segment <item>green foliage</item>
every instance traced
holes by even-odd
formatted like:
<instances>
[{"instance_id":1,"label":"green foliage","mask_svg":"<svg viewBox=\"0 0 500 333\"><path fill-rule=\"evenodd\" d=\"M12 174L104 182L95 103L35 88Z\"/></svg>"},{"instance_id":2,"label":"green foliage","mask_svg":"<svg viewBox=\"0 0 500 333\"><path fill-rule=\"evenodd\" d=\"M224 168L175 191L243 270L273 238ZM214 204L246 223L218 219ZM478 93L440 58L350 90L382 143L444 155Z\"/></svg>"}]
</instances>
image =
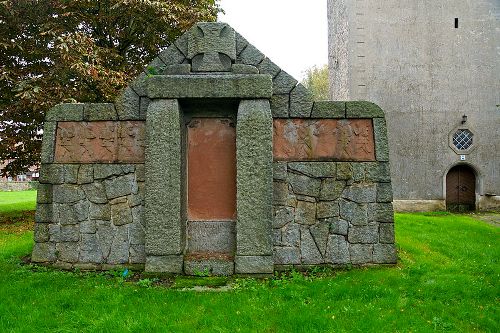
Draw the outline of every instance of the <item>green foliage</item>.
<instances>
[{"instance_id":1,"label":"green foliage","mask_svg":"<svg viewBox=\"0 0 500 333\"><path fill-rule=\"evenodd\" d=\"M137 285L142 287L149 288L153 286L153 284L157 282L159 280L155 278L143 278L145 279L140 279L137 283Z\"/></svg>"},{"instance_id":2,"label":"green foliage","mask_svg":"<svg viewBox=\"0 0 500 333\"><path fill-rule=\"evenodd\" d=\"M329 93L329 89L328 66L326 65L320 66L322 67L314 66L310 68L305 71L305 76L301 83L310 90L313 95L314 100L319 101L326 100L330 100Z\"/></svg>"},{"instance_id":3,"label":"green foliage","mask_svg":"<svg viewBox=\"0 0 500 333\"><path fill-rule=\"evenodd\" d=\"M0 161L12 160L3 172L17 174L39 161L41 132L45 112L55 104L72 101L87 102L106 102L113 101L119 90L124 87L131 78L135 77L158 52L169 45L182 33L198 21L214 21L219 11L218 0L172 0L154 1L132 0L43 0L11 0L0 2L0 142Z\"/></svg>"}]
</instances>

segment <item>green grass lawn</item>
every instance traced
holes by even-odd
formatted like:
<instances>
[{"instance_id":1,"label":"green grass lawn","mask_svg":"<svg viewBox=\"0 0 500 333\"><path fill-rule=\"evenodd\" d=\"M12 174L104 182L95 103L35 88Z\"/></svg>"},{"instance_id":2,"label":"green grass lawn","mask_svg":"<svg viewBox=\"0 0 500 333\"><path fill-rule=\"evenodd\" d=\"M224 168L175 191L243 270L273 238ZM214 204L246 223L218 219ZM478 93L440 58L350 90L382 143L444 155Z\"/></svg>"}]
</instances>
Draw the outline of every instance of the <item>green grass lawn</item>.
<instances>
[{"instance_id":1,"label":"green grass lawn","mask_svg":"<svg viewBox=\"0 0 500 333\"><path fill-rule=\"evenodd\" d=\"M111 274L67 272L21 265L20 257L29 254L32 247L32 231L17 232L0 230L0 332L243 332L431 332L438 331L461 332L500 332L500 302L500 229L477 220L470 216L436 213L432 214L396 214L396 224L399 264L393 267L376 267L330 272L318 272L307 275L296 273L264 280L246 279L234 280L229 288L198 291L154 286L154 278L132 282ZM209 281L224 285L224 279L180 278L173 285L205 284Z\"/></svg>"},{"instance_id":2,"label":"green grass lawn","mask_svg":"<svg viewBox=\"0 0 500 333\"><path fill-rule=\"evenodd\" d=\"M27 211L34 210L36 205L36 197L37 193L36 190L30 190L26 191L20 191L4 192L0 191L0 214L5 213L10 213L22 211Z\"/></svg>"}]
</instances>

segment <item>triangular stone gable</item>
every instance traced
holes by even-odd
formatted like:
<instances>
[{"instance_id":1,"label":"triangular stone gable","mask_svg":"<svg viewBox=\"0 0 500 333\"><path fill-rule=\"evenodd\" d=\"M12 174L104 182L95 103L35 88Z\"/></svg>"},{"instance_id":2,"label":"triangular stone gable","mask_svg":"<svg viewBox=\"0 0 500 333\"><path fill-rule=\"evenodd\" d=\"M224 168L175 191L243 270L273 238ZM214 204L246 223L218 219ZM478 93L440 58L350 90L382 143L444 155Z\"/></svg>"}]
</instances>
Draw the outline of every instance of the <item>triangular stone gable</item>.
<instances>
[{"instance_id":1,"label":"triangular stone gable","mask_svg":"<svg viewBox=\"0 0 500 333\"><path fill-rule=\"evenodd\" d=\"M273 62L226 23L198 23L182 35L166 49L162 51L145 67L143 72L130 83L122 92L116 100L116 107L119 119L136 120L145 118L145 114L149 101L146 90L146 79L153 75L187 75L192 74L194 56L189 52L189 42L193 43L193 36L202 25L223 29L228 29L235 32L229 35L234 38L235 58L231 60L231 74L267 74L272 77L273 93L271 100L271 107L273 118L304 117L310 117L313 109L313 98L309 91L293 77ZM215 42L207 48L212 47L217 53Z\"/></svg>"}]
</instances>

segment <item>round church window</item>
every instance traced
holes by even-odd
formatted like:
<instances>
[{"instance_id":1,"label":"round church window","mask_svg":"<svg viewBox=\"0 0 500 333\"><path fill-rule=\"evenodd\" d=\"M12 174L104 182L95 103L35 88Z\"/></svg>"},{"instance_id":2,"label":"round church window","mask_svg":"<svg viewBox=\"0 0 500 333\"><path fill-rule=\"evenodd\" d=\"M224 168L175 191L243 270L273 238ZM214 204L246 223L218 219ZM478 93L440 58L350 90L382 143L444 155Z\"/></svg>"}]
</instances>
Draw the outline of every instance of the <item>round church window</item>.
<instances>
[{"instance_id":1,"label":"round church window","mask_svg":"<svg viewBox=\"0 0 500 333\"><path fill-rule=\"evenodd\" d=\"M458 129L454 134L452 140L454 146L459 150L466 150L470 148L472 146L473 142L473 133L467 129Z\"/></svg>"}]
</instances>

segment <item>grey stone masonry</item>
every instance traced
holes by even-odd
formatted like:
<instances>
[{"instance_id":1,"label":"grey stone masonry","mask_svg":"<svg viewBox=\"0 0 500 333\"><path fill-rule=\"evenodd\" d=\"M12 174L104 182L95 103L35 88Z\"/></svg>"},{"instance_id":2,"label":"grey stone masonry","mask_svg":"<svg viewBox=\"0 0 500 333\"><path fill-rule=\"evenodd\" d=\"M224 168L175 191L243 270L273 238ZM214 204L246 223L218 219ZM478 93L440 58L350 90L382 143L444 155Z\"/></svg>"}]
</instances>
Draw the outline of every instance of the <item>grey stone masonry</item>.
<instances>
[{"instance_id":1,"label":"grey stone masonry","mask_svg":"<svg viewBox=\"0 0 500 333\"><path fill-rule=\"evenodd\" d=\"M76 267L80 264L85 263L87 268L99 269L106 265L123 264L134 264L131 260L132 250L129 245L136 236L118 227L132 223L129 206L133 203L131 193L135 192L137 196L143 196L144 187L136 176L136 165L119 165L113 164L99 165L99 169L107 174L105 178L93 179L94 169L98 164L84 164L80 165L68 164L52 164L44 170L55 172L46 178L47 183L41 184L38 191L35 233L35 244L32 258L33 262L50 262L58 267L69 268ZM106 185L109 192L120 195L110 200L106 197ZM139 207L143 207L143 200L134 202ZM86 181L79 183L77 179L85 179ZM123 182L125 182L127 190L124 190ZM119 169L120 173L112 171Z\"/></svg>"},{"instance_id":2,"label":"grey stone masonry","mask_svg":"<svg viewBox=\"0 0 500 333\"><path fill-rule=\"evenodd\" d=\"M383 110L373 103L362 101L314 101L309 91L224 22L197 23L156 57L118 95L114 103L68 103L56 105L48 111L45 118L32 261L66 269L111 269L124 266L160 273L189 274L207 270L216 275L247 274L272 274L275 269L316 265L342 265L393 264L397 261L386 123ZM230 219L190 219L188 197L189 129L193 117L221 117L235 127L236 193L236 214ZM323 148L344 149L346 154L316 154L311 147L319 138L334 141L322 142ZM284 157L278 153L280 124L289 123ZM354 143L352 152L339 146ZM372 157L366 158L356 154L362 150Z\"/></svg>"},{"instance_id":3,"label":"grey stone masonry","mask_svg":"<svg viewBox=\"0 0 500 333\"><path fill-rule=\"evenodd\" d=\"M256 273L267 273L272 270L272 260L264 259L255 259L259 262L251 265L247 256L272 256L272 243L271 239L272 223L273 179L272 146L272 119L269 101L265 100L242 100L238 108L236 149L237 165L237 208L238 216L236 226L237 231L236 268L236 273L249 273L250 266L257 269Z\"/></svg>"},{"instance_id":4,"label":"grey stone masonry","mask_svg":"<svg viewBox=\"0 0 500 333\"><path fill-rule=\"evenodd\" d=\"M161 261L160 256L169 256L167 260L170 264L164 268L164 272L173 273L180 273L179 266L175 264L175 256L181 256L183 247L183 228L181 218L181 143L180 112L178 100L153 100L149 106L146 124L147 142L146 154L147 158L145 166L146 172L145 214L146 224L146 268L150 267L153 270L158 271L156 263Z\"/></svg>"},{"instance_id":5,"label":"grey stone masonry","mask_svg":"<svg viewBox=\"0 0 500 333\"><path fill-rule=\"evenodd\" d=\"M274 201L274 220L273 224L274 236L273 251L275 265L294 266L321 264L341 265L350 264L362 265L369 264L388 264L395 263L397 259L394 244L394 228L392 206L392 192L390 182L385 182L389 174L388 168L378 162L328 162L324 161L308 162L292 162L274 161L274 182L275 186Z\"/></svg>"}]
</instances>

